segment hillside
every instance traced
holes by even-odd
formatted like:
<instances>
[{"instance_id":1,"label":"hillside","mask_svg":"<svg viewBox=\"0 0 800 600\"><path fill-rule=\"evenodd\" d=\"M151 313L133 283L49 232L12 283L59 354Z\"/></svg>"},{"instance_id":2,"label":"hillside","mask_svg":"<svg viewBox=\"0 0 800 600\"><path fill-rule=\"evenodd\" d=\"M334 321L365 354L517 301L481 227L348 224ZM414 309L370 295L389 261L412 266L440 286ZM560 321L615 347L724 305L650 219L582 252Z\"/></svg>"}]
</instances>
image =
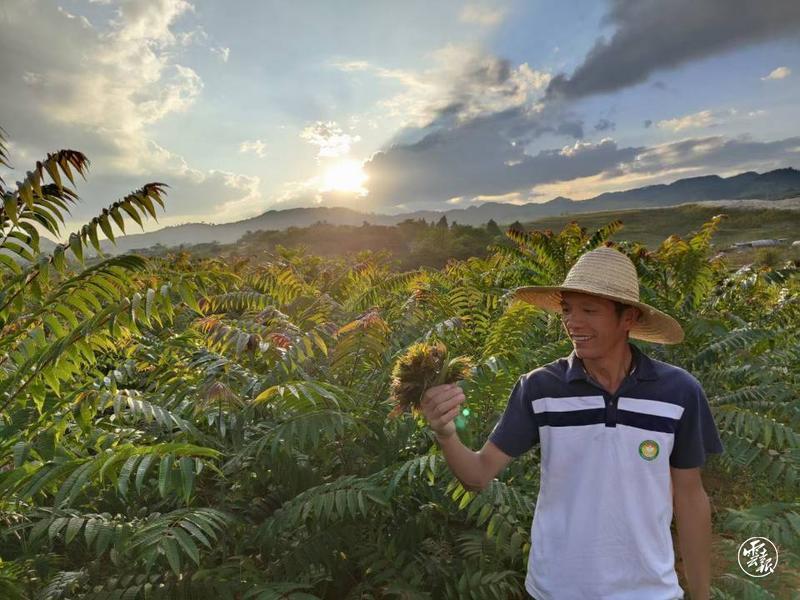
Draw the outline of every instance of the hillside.
<instances>
[{"instance_id":1,"label":"hillside","mask_svg":"<svg viewBox=\"0 0 800 600\"><path fill-rule=\"evenodd\" d=\"M106 240L102 244L104 251L114 254L136 249L148 248L160 244L165 246L217 242L225 245L234 242L249 231L270 230L284 230L290 227L305 227L317 222L324 222L335 225L360 225L365 221L375 225L393 225L408 219L438 221L444 214L449 222L476 226L484 224L493 219L501 225L519 221L529 221L550 216L571 215L601 211L664 207L690 202L745 199L757 199L771 201L800 196L800 172L792 167L763 173L748 172L726 178L713 175L678 180L670 184L656 185L602 194L587 200L577 201L560 196L544 203L528 203L523 205L489 202L463 209L416 211L393 215L363 212L343 207L307 207L268 211L256 217L232 223L218 224L192 223L169 227L152 232L119 237L116 247Z\"/></svg>"},{"instance_id":2,"label":"hillside","mask_svg":"<svg viewBox=\"0 0 800 600\"><path fill-rule=\"evenodd\" d=\"M721 213L727 215L720 225L714 237L714 247L725 248L737 242L768 238L786 238L790 240L800 239L800 211L794 210L737 208L693 204L674 207L645 210L606 211L576 215L545 217L524 223L526 228L559 230L568 222L574 220L588 229L596 229L611 221L619 219L624 223L624 228L612 239L622 239L639 242L653 248L671 234L685 236L715 215Z\"/></svg>"},{"instance_id":3,"label":"hillside","mask_svg":"<svg viewBox=\"0 0 800 600\"><path fill-rule=\"evenodd\" d=\"M316 223L307 227L250 232L232 244L205 243L183 247L197 257L218 258L234 260L246 257L256 260L265 254L280 252L279 247L305 251L316 256L343 257L365 251L384 252L395 262L397 270L407 270L425 266L441 269L451 259L466 259L472 256L485 257L492 245L511 245L500 227L474 226L451 223L444 227L420 220L408 220L393 226L364 224L357 226ZM562 230L565 224L573 220L590 232L618 219L624 226L611 239L635 241L654 249L673 233L685 238L715 215L722 213L728 216L720 224L712 244L717 249L726 249L735 243L767 238L786 238L789 242L800 238L800 210L722 207L699 204L646 210L609 211L543 218L516 224L527 230ZM730 263L737 266L756 259L756 251L735 252ZM772 252L778 260L797 258L798 253L787 244ZM162 255L169 251L163 246L139 252L151 255Z\"/></svg>"}]
</instances>

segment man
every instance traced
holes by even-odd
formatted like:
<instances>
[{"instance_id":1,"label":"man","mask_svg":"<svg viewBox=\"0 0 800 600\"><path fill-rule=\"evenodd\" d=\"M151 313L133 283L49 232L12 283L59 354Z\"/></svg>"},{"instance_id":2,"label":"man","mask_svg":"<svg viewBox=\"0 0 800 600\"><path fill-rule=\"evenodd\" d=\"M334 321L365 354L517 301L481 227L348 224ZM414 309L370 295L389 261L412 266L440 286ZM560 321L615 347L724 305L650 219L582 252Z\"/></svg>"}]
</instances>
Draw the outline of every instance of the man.
<instances>
[{"instance_id":1,"label":"man","mask_svg":"<svg viewBox=\"0 0 800 600\"><path fill-rule=\"evenodd\" d=\"M681 368L648 357L628 341L629 337L657 343L679 343L683 338L682 328L673 318L640 301L636 268L627 256L612 248L599 248L580 257L560 287L529 286L516 289L513 297L560 314L575 349L570 355L520 376L511 392L507 407L480 452L474 452L461 444L452 421L465 397L456 385L435 386L425 393L421 407L439 442L449 467L467 488L480 491L514 458L541 443L541 482L531 530L531 545L525 587L535 600L672 600L685 597L675 571L670 526L674 512L691 600L709 599L711 530L709 502L699 474L707 454L724 451L702 387L694 377Z\"/></svg>"}]
</instances>

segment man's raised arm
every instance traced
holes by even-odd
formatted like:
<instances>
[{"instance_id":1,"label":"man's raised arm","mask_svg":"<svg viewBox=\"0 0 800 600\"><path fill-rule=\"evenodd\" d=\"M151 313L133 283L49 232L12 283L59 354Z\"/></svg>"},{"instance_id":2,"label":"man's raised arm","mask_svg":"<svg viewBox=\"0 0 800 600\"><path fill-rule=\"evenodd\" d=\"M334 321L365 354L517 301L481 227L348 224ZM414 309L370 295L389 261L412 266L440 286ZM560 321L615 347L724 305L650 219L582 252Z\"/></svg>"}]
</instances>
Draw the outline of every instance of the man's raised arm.
<instances>
[{"instance_id":1,"label":"man's raised arm","mask_svg":"<svg viewBox=\"0 0 800 600\"><path fill-rule=\"evenodd\" d=\"M491 442L487 441L481 450L476 452L466 447L458 437L453 420L460 410L460 405L466 400L463 391L456 384L445 384L429 388L422 397L421 408L425 417L435 434L449 468L466 489L473 491L479 491L486 487L509 463L512 457L504 453Z\"/></svg>"}]
</instances>

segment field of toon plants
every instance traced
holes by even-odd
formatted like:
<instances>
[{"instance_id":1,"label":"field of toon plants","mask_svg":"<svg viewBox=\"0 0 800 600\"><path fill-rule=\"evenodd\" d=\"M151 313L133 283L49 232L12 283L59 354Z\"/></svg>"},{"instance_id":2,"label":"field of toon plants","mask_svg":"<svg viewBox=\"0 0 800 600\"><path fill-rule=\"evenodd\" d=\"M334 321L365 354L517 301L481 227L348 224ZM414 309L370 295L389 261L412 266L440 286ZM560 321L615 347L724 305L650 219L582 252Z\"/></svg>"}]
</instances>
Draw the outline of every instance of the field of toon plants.
<instances>
[{"instance_id":1,"label":"field of toon plants","mask_svg":"<svg viewBox=\"0 0 800 600\"><path fill-rule=\"evenodd\" d=\"M1 598L438 599L522 598L531 519L537 493L539 456L535 450L516 460L482 493L467 492L450 474L428 429L410 413L389 418L391 373L396 360L416 341L444 342L452 356L468 356L474 365L465 384L469 415L460 418L462 440L479 448L503 409L516 377L571 350L557 320L527 305L509 302L509 291L519 285L558 283L582 251L604 244L623 225L614 221L593 232L570 223L561 232L507 230L512 246L491 248L488 258L453 261L444 268L393 272L370 252L345 259L325 259L286 249L266 261L195 259L185 253L149 258L132 255L87 259L101 232L111 239L168 206L165 186L152 182L112 204L49 254L40 253L37 224L55 235L76 195L75 179L87 173L88 161L77 151L59 151L38 162L17 185L0 182L0 582ZM623 242L614 244L636 261L644 300L678 317L688 333L684 345L644 349L694 372L706 389L727 452L709 461L703 473L714 509L714 598L787 598L800 587L800 298L796 264L732 271L709 251L719 216L685 239L670 237L654 250ZM752 534L769 537L781 550L777 572L760 580L746 576L736 564L737 547ZM10 164L5 146L0 146L0 162Z\"/></svg>"}]
</instances>

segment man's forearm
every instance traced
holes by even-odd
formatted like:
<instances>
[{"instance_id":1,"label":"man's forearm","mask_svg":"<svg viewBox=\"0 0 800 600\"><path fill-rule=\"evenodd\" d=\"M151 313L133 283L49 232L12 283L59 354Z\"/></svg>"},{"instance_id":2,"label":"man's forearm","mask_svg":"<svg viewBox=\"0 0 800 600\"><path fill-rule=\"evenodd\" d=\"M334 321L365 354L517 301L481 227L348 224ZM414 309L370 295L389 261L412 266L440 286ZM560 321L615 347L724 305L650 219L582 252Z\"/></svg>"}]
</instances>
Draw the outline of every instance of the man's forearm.
<instances>
[{"instance_id":1,"label":"man's forearm","mask_svg":"<svg viewBox=\"0 0 800 600\"><path fill-rule=\"evenodd\" d=\"M708 600L710 592L711 571L710 567L711 545L711 514L709 498L703 489L690 495L675 496L675 516L680 549L691 600Z\"/></svg>"},{"instance_id":2,"label":"man's forearm","mask_svg":"<svg viewBox=\"0 0 800 600\"><path fill-rule=\"evenodd\" d=\"M456 432L446 437L436 437L449 468L466 489L478 491L486 484L482 480L482 466L480 455L465 446L460 440Z\"/></svg>"}]
</instances>

